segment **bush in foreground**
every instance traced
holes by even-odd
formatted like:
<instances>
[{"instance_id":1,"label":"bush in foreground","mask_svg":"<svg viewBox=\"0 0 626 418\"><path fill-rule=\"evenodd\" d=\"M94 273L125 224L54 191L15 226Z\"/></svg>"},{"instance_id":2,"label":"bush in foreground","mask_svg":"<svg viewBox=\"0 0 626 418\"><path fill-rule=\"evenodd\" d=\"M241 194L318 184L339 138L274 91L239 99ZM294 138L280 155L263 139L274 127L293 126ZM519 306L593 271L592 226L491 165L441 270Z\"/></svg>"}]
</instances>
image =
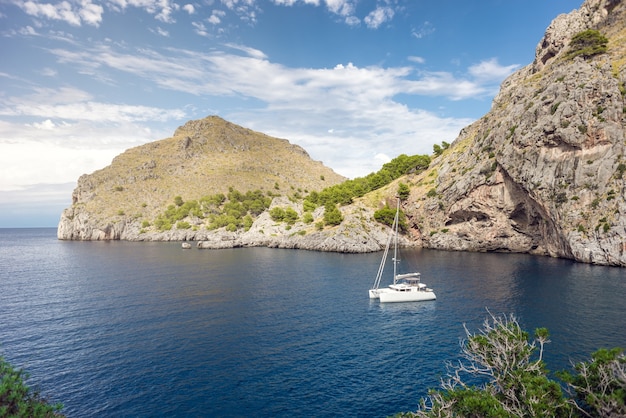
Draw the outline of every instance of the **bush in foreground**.
<instances>
[{"instance_id":1,"label":"bush in foreground","mask_svg":"<svg viewBox=\"0 0 626 418\"><path fill-rule=\"evenodd\" d=\"M549 378L543 360L544 347L548 341L548 331L544 328L536 329L533 338L529 341L529 334L522 329L514 316L491 316L483 323L483 329L476 333L471 333L466 328L466 338L462 346L461 360L456 364L449 364L447 376L442 379L441 390L430 390L428 398L421 401L418 412L398 414L402 417L483 417L487 418L542 417L626 417L626 358L622 349L600 350L593 354L591 361L575 364L575 373L564 372L559 374L567 386L569 397L562 389L562 382Z\"/></svg>"},{"instance_id":2,"label":"bush in foreground","mask_svg":"<svg viewBox=\"0 0 626 418\"><path fill-rule=\"evenodd\" d=\"M63 408L61 404L52 405L40 396L38 392L33 390L26 385L24 381L25 375L23 371L15 369L0 356L0 417L61 417L60 410Z\"/></svg>"}]
</instances>

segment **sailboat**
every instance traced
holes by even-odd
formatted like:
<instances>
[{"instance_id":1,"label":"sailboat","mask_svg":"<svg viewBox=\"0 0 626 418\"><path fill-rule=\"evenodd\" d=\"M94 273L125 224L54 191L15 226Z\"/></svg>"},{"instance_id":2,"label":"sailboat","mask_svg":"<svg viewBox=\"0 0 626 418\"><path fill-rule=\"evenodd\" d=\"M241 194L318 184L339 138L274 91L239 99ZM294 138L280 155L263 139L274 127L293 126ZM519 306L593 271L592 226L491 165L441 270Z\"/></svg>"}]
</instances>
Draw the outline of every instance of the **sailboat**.
<instances>
[{"instance_id":1,"label":"sailboat","mask_svg":"<svg viewBox=\"0 0 626 418\"><path fill-rule=\"evenodd\" d=\"M398 231L400 202L398 199L396 213L392 227L392 231L387 242L381 262L373 285L369 292L370 299L379 299L380 302L406 302L436 300L434 291L421 282L421 274L417 272L401 274L397 274L398 254ZM394 242L393 263L393 283L385 288L379 288L392 240Z\"/></svg>"}]
</instances>

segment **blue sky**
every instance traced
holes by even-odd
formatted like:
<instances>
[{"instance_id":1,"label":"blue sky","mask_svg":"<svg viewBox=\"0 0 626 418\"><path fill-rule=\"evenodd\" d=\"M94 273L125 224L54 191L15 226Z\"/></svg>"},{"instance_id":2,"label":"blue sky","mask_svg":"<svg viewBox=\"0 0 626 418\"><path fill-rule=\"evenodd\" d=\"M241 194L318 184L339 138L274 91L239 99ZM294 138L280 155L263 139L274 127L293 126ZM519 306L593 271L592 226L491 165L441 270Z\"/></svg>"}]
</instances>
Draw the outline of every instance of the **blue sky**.
<instances>
[{"instance_id":1,"label":"blue sky","mask_svg":"<svg viewBox=\"0 0 626 418\"><path fill-rule=\"evenodd\" d=\"M125 149L170 136L185 121L215 114L240 125L291 141L305 148L312 158L351 178L366 175L399 154L431 154L433 143L452 142L462 128L486 113L504 77L533 61L535 48L553 18L579 7L583 0L463 0L453 1L385 0L111 0L102 2L93 0L0 0L0 227L56 226L62 209L70 205L72 191L79 176L104 167Z\"/></svg>"}]
</instances>

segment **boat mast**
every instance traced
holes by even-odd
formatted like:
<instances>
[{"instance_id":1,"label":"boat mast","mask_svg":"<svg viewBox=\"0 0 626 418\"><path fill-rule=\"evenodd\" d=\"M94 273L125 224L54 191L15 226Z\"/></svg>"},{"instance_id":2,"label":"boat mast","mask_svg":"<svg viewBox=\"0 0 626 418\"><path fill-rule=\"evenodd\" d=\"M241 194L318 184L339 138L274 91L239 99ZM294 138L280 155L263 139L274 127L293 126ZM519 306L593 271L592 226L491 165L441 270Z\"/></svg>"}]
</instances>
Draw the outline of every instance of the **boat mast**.
<instances>
[{"instance_id":1,"label":"boat mast","mask_svg":"<svg viewBox=\"0 0 626 418\"><path fill-rule=\"evenodd\" d=\"M397 264L398 260L397 258L398 236L399 211L400 203L400 198L397 201L397 208L394 220L394 245L393 268L393 283L396 284L397 280Z\"/></svg>"},{"instance_id":2,"label":"boat mast","mask_svg":"<svg viewBox=\"0 0 626 418\"><path fill-rule=\"evenodd\" d=\"M385 264L388 254L390 246L392 239L392 235L390 235L387 241L386 245L376 277L372 289L378 289L379 287L383 272Z\"/></svg>"}]
</instances>

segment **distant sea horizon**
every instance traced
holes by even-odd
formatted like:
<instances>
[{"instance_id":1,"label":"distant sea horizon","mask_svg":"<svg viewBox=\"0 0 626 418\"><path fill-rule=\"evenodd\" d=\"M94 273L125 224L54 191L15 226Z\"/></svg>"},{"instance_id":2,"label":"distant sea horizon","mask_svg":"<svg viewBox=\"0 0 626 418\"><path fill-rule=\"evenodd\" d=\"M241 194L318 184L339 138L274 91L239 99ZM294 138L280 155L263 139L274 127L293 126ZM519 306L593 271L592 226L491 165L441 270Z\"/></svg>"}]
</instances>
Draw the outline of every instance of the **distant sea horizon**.
<instances>
[{"instance_id":1,"label":"distant sea horizon","mask_svg":"<svg viewBox=\"0 0 626 418\"><path fill-rule=\"evenodd\" d=\"M70 417L135 416L254 416L387 416L415 409L429 388L437 388L447 362L458 359L464 326L476 332L489 314L515 314L525 331L545 326L551 333L544 357L551 372L571 367L571 362L586 360L597 348L626 347L626 270L616 267L594 266L561 259L518 254L450 252L407 248L400 252L400 271L420 271L425 282L437 292L436 302L385 304L369 300L367 292L374 279L382 253L348 254L263 248L213 250L181 249L180 242L57 241L54 227L0 228L0 355L30 374L30 382L52 401L65 404L63 412ZM390 270L382 280L389 283Z\"/></svg>"}]
</instances>

